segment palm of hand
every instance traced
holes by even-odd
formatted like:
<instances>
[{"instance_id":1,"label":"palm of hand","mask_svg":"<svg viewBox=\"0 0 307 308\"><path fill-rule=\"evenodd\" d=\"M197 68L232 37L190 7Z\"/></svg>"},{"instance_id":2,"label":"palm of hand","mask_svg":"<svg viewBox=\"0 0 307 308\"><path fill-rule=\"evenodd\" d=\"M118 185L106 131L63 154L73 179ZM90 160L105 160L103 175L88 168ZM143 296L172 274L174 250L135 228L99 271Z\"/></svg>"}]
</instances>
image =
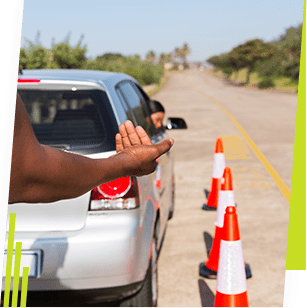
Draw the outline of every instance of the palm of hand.
<instances>
[{"instance_id":1,"label":"palm of hand","mask_svg":"<svg viewBox=\"0 0 307 308\"><path fill-rule=\"evenodd\" d=\"M156 159L170 149L174 142L172 139L166 140L157 145L153 145L149 137L143 128L139 126L135 128L131 121L127 121L119 126L119 132L116 136L116 149L118 157L125 159L125 163L128 171L128 174L132 175L139 176L151 173L155 170L157 164Z\"/></svg>"}]
</instances>

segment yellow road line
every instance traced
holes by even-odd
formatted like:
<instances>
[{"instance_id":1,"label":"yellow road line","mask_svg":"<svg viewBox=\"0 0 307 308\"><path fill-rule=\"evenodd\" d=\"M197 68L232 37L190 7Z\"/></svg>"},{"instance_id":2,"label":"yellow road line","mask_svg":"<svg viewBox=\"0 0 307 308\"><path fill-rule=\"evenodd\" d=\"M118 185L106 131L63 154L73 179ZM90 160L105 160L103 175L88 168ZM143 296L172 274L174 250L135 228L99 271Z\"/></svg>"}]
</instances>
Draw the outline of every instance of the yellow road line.
<instances>
[{"instance_id":1,"label":"yellow road line","mask_svg":"<svg viewBox=\"0 0 307 308\"><path fill-rule=\"evenodd\" d=\"M284 196L289 203L290 203L290 197L291 193L289 188L281 178L277 172L262 153L253 141L238 122L237 121L228 111L225 107L221 105L218 101L213 98L209 96L204 94L204 93L197 89L189 82L191 86L199 92L204 96L211 102L218 106L230 119L238 129L245 139L256 156L268 172L273 179Z\"/></svg>"}]
</instances>

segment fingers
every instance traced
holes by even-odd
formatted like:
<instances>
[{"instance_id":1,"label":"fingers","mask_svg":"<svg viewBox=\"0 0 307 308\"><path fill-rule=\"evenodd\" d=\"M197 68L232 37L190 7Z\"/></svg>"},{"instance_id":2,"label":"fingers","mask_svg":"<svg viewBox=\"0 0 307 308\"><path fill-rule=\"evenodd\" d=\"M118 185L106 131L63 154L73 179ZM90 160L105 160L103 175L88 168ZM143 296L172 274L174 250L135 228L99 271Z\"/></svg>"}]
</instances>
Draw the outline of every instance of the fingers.
<instances>
[{"instance_id":1,"label":"fingers","mask_svg":"<svg viewBox=\"0 0 307 308\"><path fill-rule=\"evenodd\" d=\"M141 126L137 126L136 129L136 131L138 135L141 142L141 144L148 145L152 145L151 139L149 137L145 131Z\"/></svg>"},{"instance_id":2,"label":"fingers","mask_svg":"<svg viewBox=\"0 0 307 308\"><path fill-rule=\"evenodd\" d=\"M118 153L124 150L124 148L121 135L120 133L117 133L115 137L116 145L116 152Z\"/></svg>"},{"instance_id":3,"label":"fingers","mask_svg":"<svg viewBox=\"0 0 307 308\"><path fill-rule=\"evenodd\" d=\"M124 149L131 146L140 145L142 144L147 145L152 145L152 143L149 137L145 131L142 127L138 126L137 125L136 129L131 121L126 121L125 123L120 125L119 128L119 132L120 136L116 137L118 140L116 141L118 145L119 149L123 150ZM119 139L121 136L121 140L119 140Z\"/></svg>"},{"instance_id":4,"label":"fingers","mask_svg":"<svg viewBox=\"0 0 307 308\"><path fill-rule=\"evenodd\" d=\"M132 146L137 145L141 145L141 141L138 134L136 129L131 121L127 121L124 123L128 137ZM143 132L147 135L145 131Z\"/></svg>"},{"instance_id":5,"label":"fingers","mask_svg":"<svg viewBox=\"0 0 307 308\"><path fill-rule=\"evenodd\" d=\"M165 140L160 143L156 145L155 145L157 149L158 153L156 154L158 154L156 158L160 157L160 156L169 151L172 146L173 146L174 142L174 140L170 138L166 140Z\"/></svg>"},{"instance_id":6,"label":"fingers","mask_svg":"<svg viewBox=\"0 0 307 308\"><path fill-rule=\"evenodd\" d=\"M119 124L119 132L121 136L123 147L124 148L130 147L131 145L130 139L129 139L125 124L121 124L120 126Z\"/></svg>"},{"instance_id":7,"label":"fingers","mask_svg":"<svg viewBox=\"0 0 307 308\"><path fill-rule=\"evenodd\" d=\"M116 149L117 153L118 153L129 147L139 145L153 145L149 137L143 128L139 126L135 127L131 121L127 121L119 126L119 133L115 136L116 144ZM156 149L156 155L154 159L156 159L165 153L170 150L170 149L174 143L174 140L170 138L170 139L165 140L158 144L154 146Z\"/></svg>"}]
</instances>

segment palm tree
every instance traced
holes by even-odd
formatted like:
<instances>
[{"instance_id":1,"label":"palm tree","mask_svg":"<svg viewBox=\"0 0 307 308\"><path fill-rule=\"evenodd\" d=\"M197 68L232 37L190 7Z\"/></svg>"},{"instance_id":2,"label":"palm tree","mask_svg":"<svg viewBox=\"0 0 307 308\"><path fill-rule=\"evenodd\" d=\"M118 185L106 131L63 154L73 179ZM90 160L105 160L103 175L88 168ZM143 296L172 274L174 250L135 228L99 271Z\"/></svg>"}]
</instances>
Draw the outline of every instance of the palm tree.
<instances>
[{"instance_id":1,"label":"palm tree","mask_svg":"<svg viewBox=\"0 0 307 308\"><path fill-rule=\"evenodd\" d=\"M168 52L170 53L166 54L166 62L173 62L173 53L172 52Z\"/></svg>"},{"instance_id":2,"label":"palm tree","mask_svg":"<svg viewBox=\"0 0 307 308\"><path fill-rule=\"evenodd\" d=\"M190 53L190 50L187 43L184 43L183 47L180 49L179 50L179 56L184 67L185 68L189 67L188 66L187 61L187 57Z\"/></svg>"},{"instance_id":3,"label":"palm tree","mask_svg":"<svg viewBox=\"0 0 307 308\"><path fill-rule=\"evenodd\" d=\"M153 50L149 51L146 55L146 61L150 63L153 63L155 61L156 55L154 51Z\"/></svg>"},{"instance_id":4,"label":"palm tree","mask_svg":"<svg viewBox=\"0 0 307 308\"><path fill-rule=\"evenodd\" d=\"M176 47L173 53L173 57L174 61L176 58L180 58L181 56L181 52L180 48Z\"/></svg>"},{"instance_id":5,"label":"palm tree","mask_svg":"<svg viewBox=\"0 0 307 308\"><path fill-rule=\"evenodd\" d=\"M167 55L165 53L161 53L159 59L159 63L163 65L164 67L164 65L167 61L166 60Z\"/></svg>"}]
</instances>

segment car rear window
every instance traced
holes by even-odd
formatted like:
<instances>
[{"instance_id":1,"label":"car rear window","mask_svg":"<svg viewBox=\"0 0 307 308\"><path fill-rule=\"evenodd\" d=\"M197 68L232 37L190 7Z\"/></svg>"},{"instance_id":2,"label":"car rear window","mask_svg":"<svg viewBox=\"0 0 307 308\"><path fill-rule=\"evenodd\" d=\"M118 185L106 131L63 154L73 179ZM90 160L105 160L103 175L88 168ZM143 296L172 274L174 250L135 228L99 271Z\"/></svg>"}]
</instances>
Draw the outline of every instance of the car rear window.
<instances>
[{"instance_id":1,"label":"car rear window","mask_svg":"<svg viewBox=\"0 0 307 308\"><path fill-rule=\"evenodd\" d=\"M115 150L115 143L114 138L117 131L117 127L114 115L107 96L104 91L96 90L83 90L73 91L63 90L59 91L49 90L30 90L18 90L23 101L31 122L34 131L37 138L40 143L73 151L89 153L96 153L102 151L108 151Z\"/></svg>"}]
</instances>

